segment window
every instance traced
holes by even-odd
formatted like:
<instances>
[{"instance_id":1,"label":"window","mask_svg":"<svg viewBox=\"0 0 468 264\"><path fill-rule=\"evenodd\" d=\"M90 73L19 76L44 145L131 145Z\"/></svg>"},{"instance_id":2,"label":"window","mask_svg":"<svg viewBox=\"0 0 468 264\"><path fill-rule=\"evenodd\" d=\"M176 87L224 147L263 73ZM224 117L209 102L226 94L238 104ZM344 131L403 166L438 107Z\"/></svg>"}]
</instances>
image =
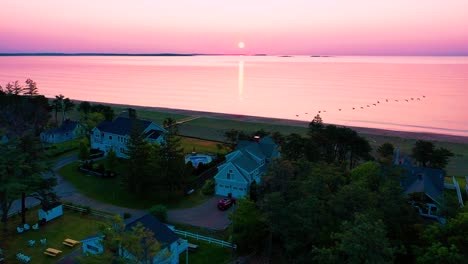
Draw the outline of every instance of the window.
<instances>
[{"instance_id":1,"label":"window","mask_svg":"<svg viewBox=\"0 0 468 264\"><path fill-rule=\"evenodd\" d=\"M227 174L227 179L231 179L231 174L232 176L233 172L232 170L229 170Z\"/></svg>"},{"instance_id":2,"label":"window","mask_svg":"<svg viewBox=\"0 0 468 264\"><path fill-rule=\"evenodd\" d=\"M112 136L109 136L109 140L112 140Z\"/></svg>"}]
</instances>

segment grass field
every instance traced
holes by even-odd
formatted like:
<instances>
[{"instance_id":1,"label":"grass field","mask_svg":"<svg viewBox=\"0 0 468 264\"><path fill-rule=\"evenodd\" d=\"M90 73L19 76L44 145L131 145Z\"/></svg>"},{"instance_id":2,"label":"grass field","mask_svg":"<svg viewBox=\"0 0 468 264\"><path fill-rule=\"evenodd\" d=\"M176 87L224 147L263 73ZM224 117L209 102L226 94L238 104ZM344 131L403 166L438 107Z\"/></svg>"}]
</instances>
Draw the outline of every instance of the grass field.
<instances>
[{"instance_id":1,"label":"grass field","mask_svg":"<svg viewBox=\"0 0 468 264\"><path fill-rule=\"evenodd\" d=\"M218 245L202 241L188 238L188 242L193 244L198 245L198 249L194 252L188 252L188 263L193 264L199 264L214 263L223 264L227 262L232 259L232 251L230 248L222 247ZM179 257L179 263L186 263L186 254L182 253Z\"/></svg>"},{"instance_id":2,"label":"grass field","mask_svg":"<svg viewBox=\"0 0 468 264\"><path fill-rule=\"evenodd\" d=\"M213 141L199 139L181 136L181 143L183 150L184 148L184 153L191 153L194 151L200 153L221 154L225 154L230 151L229 150L229 149L225 147L222 143Z\"/></svg>"},{"instance_id":3,"label":"grass field","mask_svg":"<svg viewBox=\"0 0 468 264\"><path fill-rule=\"evenodd\" d=\"M140 209L147 209L157 204L163 204L169 208L188 208L200 204L210 198L205 196L198 191L189 196L185 196L179 200L175 200L171 202L139 198L123 189L118 178L103 178L87 175L77 170L80 163L76 162L65 166L60 169L59 173L84 195L101 202L129 208Z\"/></svg>"},{"instance_id":4,"label":"grass field","mask_svg":"<svg viewBox=\"0 0 468 264\"><path fill-rule=\"evenodd\" d=\"M16 259L16 254L22 253L32 258L30 263L45 264L54 263L63 257L69 254L75 250L80 250L79 246L72 248L66 246L62 244L64 239L69 238L76 240L81 240L91 235L96 234L98 230L98 225L104 221L88 215L83 215L76 212L65 210L63 216L53 220L45 225L41 226L39 230L30 230L18 235L15 228L20 225L22 219L18 216L9 218L8 227L8 234L1 233L0 247L3 249L6 256L7 263L19 263ZM37 208L27 211L27 223L33 224L37 222ZM46 247L51 247L63 251L61 254L55 257L48 256L43 253ZM48 239L46 246L42 246L39 241L44 238ZM35 246L29 247L28 240L36 240ZM4 226L0 225L0 233Z\"/></svg>"}]
</instances>

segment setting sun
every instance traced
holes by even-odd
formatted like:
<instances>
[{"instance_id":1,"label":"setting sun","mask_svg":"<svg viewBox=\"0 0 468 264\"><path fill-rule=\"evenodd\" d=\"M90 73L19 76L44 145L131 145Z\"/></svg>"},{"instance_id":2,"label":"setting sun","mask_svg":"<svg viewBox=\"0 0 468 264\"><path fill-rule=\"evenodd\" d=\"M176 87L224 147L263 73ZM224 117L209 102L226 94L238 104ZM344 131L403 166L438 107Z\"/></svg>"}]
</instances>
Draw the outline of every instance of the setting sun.
<instances>
[{"instance_id":1,"label":"setting sun","mask_svg":"<svg viewBox=\"0 0 468 264\"><path fill-rule=\"evenodd\" d=\"M246 46L245 45L244 42L239 42L238 45L239 48L242 49Z\"/></svg>"}]
</instances>

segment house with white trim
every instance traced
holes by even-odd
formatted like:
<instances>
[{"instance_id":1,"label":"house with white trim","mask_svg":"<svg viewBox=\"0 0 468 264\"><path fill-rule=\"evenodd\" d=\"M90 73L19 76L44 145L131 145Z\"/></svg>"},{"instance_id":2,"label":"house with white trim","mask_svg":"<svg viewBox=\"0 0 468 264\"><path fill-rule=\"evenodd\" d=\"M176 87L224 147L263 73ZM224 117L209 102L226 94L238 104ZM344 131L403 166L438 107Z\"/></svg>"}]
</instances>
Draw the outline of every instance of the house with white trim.
<instances>
[{"instance_id":1,"label":"house with white trim","mask_svg":"<svg viewBox=\"0 0 468 264\"><path fill-rule=\"evenodd\" d=\"M166 225L150 214L147 214L134 220L126 221L125 226L125 230L129 232L140 223L146 228L154 234L154 238L160 243L160 252L153 258L152 263L167 264L179 264L179 255L187 250L188 244L187 240L179 238L177 234ZM100 254L104 252L103 240L106 237L102 235L96 235L87 238L81 241L82 245L82 252L85 254ZM119 250L119 255L127 259L134 259L134 256L128 252L124 247Z\"/></svg>"},{"instance_id":2,"label":"house with white trim","mask_svg":"<svg viewBox=\"0 0 468 264\"><path fill-rule=\"evenodd\" d=\"M130 134L134 128L141 129L143 134L145 135L145 140L151 143L155 143L156 142L160 144L164 141L164 136L163 134L167 132L164 128L150 121L143 120L124 117L119 117L112 121L103 121L96 127L92 129L90 137L91 149L97 149L103 151L107 155L111 147L118 157L123 158L129 158L126 154L128 141L130 140Z\"/></svg>"},{"instance_id":3,"label":"house with white trim","mask_svg":"<svg viewBox=\"0 0 468 264\"><path fill-rule=\"evenodd\" d=\"M236 150L226 155L226 161L222 164L218 166L218 172L215 176L215 191L216 195L226 196L230 195L235 198L243 197L249 194L250 190L250 186L253 182L260 183L262 175L266 172L269 163L274 159L280 157L278 146L273 142L272 137L268 136L261 139L258 138L254 141L239 141Z\"/></svg>"},{"instance_id":4,"label":"house with white trim","mask_svg":"<svg viewBox=\"0 0 468 264\"><path fill-rule=\"evenodd\" d=\"M57 128L46 130L41 133L40 136L41 141L47 143L60 143L73 140L82 137L86 135L86 130L84 126L78 122L67 119Z\"/></svg>"}]
</instances>

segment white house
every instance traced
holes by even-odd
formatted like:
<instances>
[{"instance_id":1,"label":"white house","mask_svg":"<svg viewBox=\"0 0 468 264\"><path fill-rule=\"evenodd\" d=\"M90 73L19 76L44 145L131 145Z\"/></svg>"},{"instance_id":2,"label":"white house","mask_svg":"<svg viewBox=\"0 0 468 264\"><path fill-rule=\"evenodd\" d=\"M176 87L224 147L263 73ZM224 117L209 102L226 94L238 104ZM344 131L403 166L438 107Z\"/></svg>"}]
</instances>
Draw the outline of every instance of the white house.
<instances>
[{"instance_id":1,"label":"white house","mask_svg":"<svg viewBox=\"0 0 468 264\"><path fill-rule=\"evenodd\" d=\"M118 157L123 158L129 158L126 154L127 148L127 144L129 140L132 129L136 126L137 128L142 130L146 140L152 143L156 142L160 143L164 141L163 134L167 132L164 128L150 121L122 117L118 117L113 121L103 121L91 131L90 142L91 140L91 149L97 149L103 151L107 154L111 148L112 148Z\"/></svg>"},{"instance_id":2,"label":"white house","mask_svg":"<svg viewBox=\"0 0 468 264\"><path fill-rule=\"evenodd\" d=\"M72 140L86 135L86 130L79 122L73 121L67 119L62 123L60 127L44 131L40 134L40 138L42 142L51 143L60 143Z\"/></svg>"},{"instance_id":3,"label":"white house","mask_svg":"<svg viewBox=\"0 0 468 264\"><path fill-rule=\"evenodd\" d=\"M226 161L222 164L218 166L218 172L215 176L215 191L216 195L229 196L230 193L234 198L242 197L248 195L250 190L250 184L253 182L260 183L262 174L263 175L272 159L280 157L280 153L278 151L278 147L273 141L270 136L254 141L240 141L237 146L236 150L226 155Z\"/></svg>"},{"instance_id":4,"label":"white house","mask_svg":"<svg viewBox=\"0 0 468 264\"><path fill-rule=\"evenodd\" d=\"M179 264L179 255L186 251L188 245L187 241L180 238L167 226L150 214L147 214L137 219L126 223L125 229L128 231L140 223L154 234L155 239L160 243L161 251L154 258L152 262L154 264ZM81 240L83 253L88 254L101 254L104 250L102 241L105 237L101 235L97 235ZM122 257L129 259L134 258L131 254L123 248L119 253Z\"/></svg>"}]
</instances>

